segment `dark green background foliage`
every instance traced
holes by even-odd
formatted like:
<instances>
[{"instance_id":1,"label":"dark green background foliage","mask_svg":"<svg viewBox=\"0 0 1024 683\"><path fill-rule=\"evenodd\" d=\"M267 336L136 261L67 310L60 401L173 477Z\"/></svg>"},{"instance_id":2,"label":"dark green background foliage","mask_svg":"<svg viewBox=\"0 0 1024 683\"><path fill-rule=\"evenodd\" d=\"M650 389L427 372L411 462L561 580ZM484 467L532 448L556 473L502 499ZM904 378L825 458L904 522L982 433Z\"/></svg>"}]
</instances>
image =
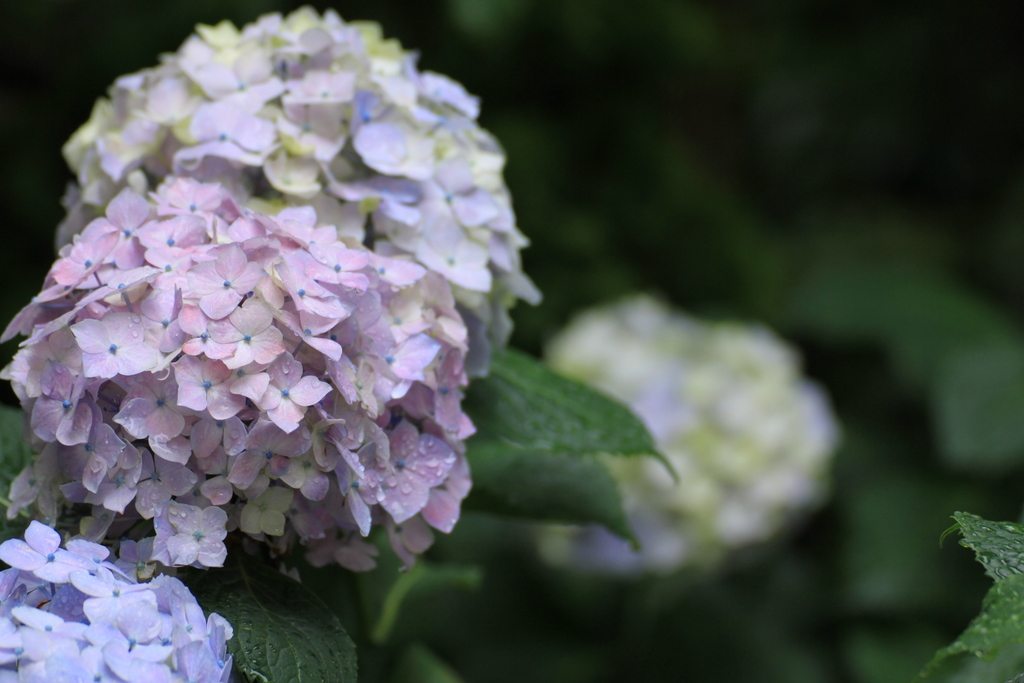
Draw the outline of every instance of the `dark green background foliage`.
<instances>
[{"instance_id":1,"label":"dark green background foliage","mask_svg":"<svg viewBox=\"0 0 1024 683\"><path fill-rule=\"evenodd\" d=\"M451 75L484 99L482 121L509 151L508 178L522 230L534 240L524 262L546 297L542 306L516 308L516 345L535 354L575 309L637 290L652 291L698 314L764 321L801 346L809 373L829 389L845 429L830 503L784 539L734 561L717 574L620 583L545 570L530 552L527 525L468 513L451 537L442 538L427 559L480 568L476 579L439 591L411 590L399 606L386 643L378 642L380 615L349 591L369 578L310 575L359 647L360 676L372 680L476 682L743 680L872 683L907 681L976 616L990 582L966 550L938 540L956 509L999 520L1019 519L1024 465L1024 272L1024 57L1018 40L1024 4L853 0L630 0L353 0L335 5L344 18L380 20L387 34L422 52L421 66ZM35 292L48 265L67 173L59 149L116 76L155 64L157 52L175 50L196 22L250 21L262 12L295 7L278 0L40 0L6 3L0 13L0 284L0 317L7 319Z\"/></svg>"}]
</instances>

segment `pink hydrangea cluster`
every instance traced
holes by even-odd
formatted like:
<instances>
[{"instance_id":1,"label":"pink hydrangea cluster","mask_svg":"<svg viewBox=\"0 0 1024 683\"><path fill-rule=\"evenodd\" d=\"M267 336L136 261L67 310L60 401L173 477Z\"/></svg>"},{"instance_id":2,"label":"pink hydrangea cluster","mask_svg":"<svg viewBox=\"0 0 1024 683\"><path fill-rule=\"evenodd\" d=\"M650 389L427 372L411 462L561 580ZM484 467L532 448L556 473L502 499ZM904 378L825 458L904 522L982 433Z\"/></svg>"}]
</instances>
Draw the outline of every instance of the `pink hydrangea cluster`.
<instances>
[{"instance_id":1,"label":"pink hydrangea cluster","mask_svg":"<svg viewBox=\"0 0 1024 683\"><path fill-rule=\"evenodd\" d=\"M502 174L505 158L497 142L476 123L480 103L459 84L442 75L417 69L415 53L404 51L398 41L383 38L378 24L344 21L331 10L321 16L307 6L286 17L272 13L239 30L229 23L199 27L175 54L165 55L160 66L119 78L63 150L79 182L66 199L69 214L60 231L64 240L78 232L126 185L142 193L170 175L220 183L241 203L258 210L261 201L292 207L312 206L321 222L337 226L342 234L372 244L376 252L405 254L448 280L461 307L495 338L504 339L509 328L506 310L517 297L536 302L540 296L521 270L519 251L528 242L518 230Z\"/></svg>"},{"instance_id":2,"label":"pink hydrangea cluster","mask_svg":"<svg viewBox=\"0 0 1024 683\"><path fill-rule=\"evenodd\" d=\"M120 558L108 560L109 548L80 539L68 541L64 548L59 533L38 522L31 523L23 539L12 539L0 544L0 558L12 567L0 573L0 682L51 683L55 681L81 681L171 683L194 681L225 683L232 679L232 658L225 645L233 636L233 629L225 619L213 612L207 618L191 592L180 580L163 574L148 581L139 581L136 543L124 542Z\"/></svg>"},{"instance_id":3,"label":"pink hydrangea cluster","mask_svg":"<svg viewBox=\"0 0 1024 683\"><path fill-rule=\"evenodd\" d=\"M8 518L31 504L43 520L66 519L63 508L81 512L80 534L93 541L152 531L145 557L169 566L220 566L226 555L225 537L236 529L283 552L297 535L318 565L335 561L354 569L372 568L376 547L362 540L376 523L386 525L396 551L408 562L432 542L430 528L451 531L470 483L462 442L474 429L460 408L468 335L448 281L395 248L370 249L334 225L324 225L311 205L292 206L270 216L248 210L224 187L181 177L164 183L147 199L127 187L61 251L39 294L12 322L3 336L28 335L4 373L21 399L37 458L13 483Z\"/></svg>"}]
</instances>

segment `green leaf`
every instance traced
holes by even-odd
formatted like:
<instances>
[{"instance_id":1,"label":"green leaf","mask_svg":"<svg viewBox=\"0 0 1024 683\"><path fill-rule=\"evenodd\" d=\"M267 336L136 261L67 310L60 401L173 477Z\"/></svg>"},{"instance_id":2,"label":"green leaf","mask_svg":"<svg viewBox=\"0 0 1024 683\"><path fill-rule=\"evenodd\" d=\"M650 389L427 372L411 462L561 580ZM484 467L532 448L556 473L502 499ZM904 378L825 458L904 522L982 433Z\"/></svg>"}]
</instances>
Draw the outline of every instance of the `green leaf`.
<instances>
[{"instance_id":1,"label":"green leaf","mask_svg":"<svg viewBox=\"0 0 1024 683\"><path fill-rule=\"evenodd\" d=\"M23 437L23 414L21 410L0 405L0 496L6 499L12 481L24 468L31 460L33 453L30 447Z\"/></svg>"},{"instance_id":2,"label":"green leaf","mask_svg":"<svg viewBox=\"0 0 1024 683\"><path fill-rule=\"evenodd\" d=\"M963 348L1020 339L1020 333L1005 314L966 288L936 272L909 269L905 265L860 264L823 270L803 284L794 297L792 321L801 328L834 340L877 343L886 349L905 376L920 383L926 383L949 354Z\"/></svg>"},{"instance_id":3,"label":"green leaf","mask_svg":"<svg viewBox=\"0 0 1024 683\"><path fill-rule=\"evenodd\" d=\"M476 425L480 436L489 440L502 440L524 448L548 450L571 454L602 452L621 455L656 454L657 450L652 438L642 423L628 408L584 385L556 374L534 359L522 353L510 349L503 353L493 355L489 377L474 380L462 405Z\"/></svg>"},{"instance_id":4,"label":"green leaf","mask_svg":"<svg viewBox=\"0 0 1024 683\"><path fill-rule=\"evenodd\" d=\"M250 682L273 683L307 683L328 681L357 682L355 646L334 614L316 595L301 584L244 553L230 554L224 568L190 572L185 579L206 613L216 612L228 620L234 628L234 636L228 645L236 667Z\"/></svg>"},{"instance_id":5,"label":"green leaf","mask_svg":"<svg viewBox=\"0 0 1024 683\"><path fill-rule=\"evenodd\" d=\"M984 599L981 612L953 644L939 651L917 679L932 681L1003 681L1024 671L1024 574L1011 574L995 583Z\"/></svg>"},{"instance_id":6,"label":"green leaf","mask_svg":"<svg viewBox=\"0 0 1024 683\"><path fill-rule=\"evenodd\" d=\"M462 683L462 679L455 673L453 669L422 644L414 643L405 650L400 659L391 678L389 683Z\"/></svg>"},{"instance_id":7,"label":"green leaf","mask_svg":"<svg viewBox=\"0 0 1024 683\"><path fill-rule=\"evenodd\" d=\"M533 448L519 448L495 441L487 441L475 437L468 442L467 455L473 474L473 490L466 502L466 509L544 521L571 523L598 523L627 540L634 540L626 520L619 491L606 465L598 456L570 454Z\"/></svg>"},{"instance_id":8,"label":"green leaf","mask_svg":"<svg viewBox=\"0 0 1024 683\"><path fill-rule=\"evenodd\" d=\"M11 484L17 476L30 462L33 456L31 448L22 436L23 424L23 414L21 410L0 405L0 504L6 509L9 505L9 493ZM0 514L0 541L15 537L21 536L27 525L27 520L23 515L8 521L5 514Z\"/></svg>"},{"instance_id":9,"label":"green leaf","mask_svg":"<svg viewBox=\"0 0 1024 683\"><path fill-rule=\"evenodd\" d=\"M482 570L475 566L444 564L429 564L420 559L409 571L399 574L386 593L379 610L379 615L370 633L372 641L379 644L385 642L398 618L402 606L409 598L428 594L441 590L456 588L467 590L475 590L481 583L483 576Z\"/></svg>"},{"instance_id":10,"label":"green leaf","mask_svg":"<svg viewBox=\"0 0 1024 683\"><path fill-rule=\"evenodd\" d=\"M1024 381L1024 345L977 346L953 355L943 366L934 388L933 409L942 455L953 466L969 466L991 470L1003 470L1024 463Z\"/></svg>"},{"instance_id":11,"label":"green leaf","mask_svg":"<svg viewBox=\"0 0 1024 683\"><path fill-rule=\"evenodd\" d=\"M1013 679L1024 672L1024 526L1008 522L993 522L968 513L958 512L953 515L957 523L954 528L963 534L961 544L974 550L989 576L997 581L984 600L981 613L952 645L939 651L920 676L918 680L976 683Z\"/></svg>"},{"instance_id":12,"label":"green leaf","mask_svg":"<svg viewBox=\"0 0 1024 683\"><path fill-rule=\"evenodd\" d=\"M915 680L934 683L1024 683L1024 654L1024 644L1014 643L1002 647L988 658L977 657L962 653L946 659L927 669Z\"/></svg>"},{"instance_id":13,"label":"green leaf","mask_svg":"<svg viewBox=\"0 0 1024 683\"><path fill-rule=\"evenodd\" d=\"M527 355L512 350L493 356L489 377L473 381L463 405L479 432L468 444L467 455L473 471L474 488L465 505L469 509L545 521L602 524L625 539L634 540L626 522L616 483L598 454L625 456L652 455L665 462L643 424L628 408L574 380L558 375Z\"/></svg>"},{"instance_id":14,"label":"green leaf","mask_svg":"<svg viewBox=\"0 0 1024 683\"><path fill-rule=\"evenodd\" d=\"M993 522L965 512L958 512L953 515L963 536L960 542L963 546L971 548L975 551L978 561L984 565L986 573L995 580L1004 579L1012 575L1024 573L1024 525L1007 522Z\"/></svg>"}]
</instances>

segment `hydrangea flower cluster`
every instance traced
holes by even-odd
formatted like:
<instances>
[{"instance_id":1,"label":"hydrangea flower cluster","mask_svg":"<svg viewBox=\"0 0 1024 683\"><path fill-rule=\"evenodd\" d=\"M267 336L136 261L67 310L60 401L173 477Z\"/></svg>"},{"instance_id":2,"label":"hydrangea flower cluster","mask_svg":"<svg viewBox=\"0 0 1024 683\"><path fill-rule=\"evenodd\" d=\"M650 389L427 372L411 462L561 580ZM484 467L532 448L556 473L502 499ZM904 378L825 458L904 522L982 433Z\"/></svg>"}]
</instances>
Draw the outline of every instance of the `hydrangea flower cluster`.
<instances>
[{"instance_id":1,"label":"hydrangea flower cluster","mask_svg":"<svg viewBox=\"0 0 1024 683\"><path fill-rule=\"evenodd\" d=\"M49 683L56 681L179 683L188 682L225 683L231 679L232 659L225 645L233 636L231 624L214 612L207 618L188 588L178 579L163 574L147 582L140 582L136 543L125 541L119 558L108 561L108 548L82 539L68 541L63 549L59 533L38 522L31 522L24 539L12 539L0 544L0 558L12 567L0 573L0 681L20 681L24 683Z\"/></svg>"},{"instance_id":2,"label":"hydrangea flower cluster","mask_svg":"<svg viewBox=\"0 0 1024 683\"><path fill-rule=\"evenodd\" d=\"M416 54L404 51L396 40L384 39L377 23L344 22L331 10L321 16L307 6L287 16L268 14L240 31L227 21L214 27L201 25L175 54L163 56L161 65L117 79L107 98L98 101L88 122L69 141L63 151L79 182L64 201L69 211L58 240L69 240L126 185L141 193L170 175L220 183L241 203L259 211L261 201L280 207L312 206L322 223L336 225L342 234L370 244L381 254L403 253L447 279L466 315L500 341L509 331L506 309L517 297L536 302L540 296L521 270L519 251L528 242L518 230L502 174L505 158L497 142L478 126L479 100L446 76L416 69Z\"/></svg>"},{"instance_id":3,"label":"hydrangea flower cluster","mask_svg":"<svg viewBox=\"0 0 1024 683\"><path fill-rule=\"evenodd\" d=\"M837 438L837 427L823 391L800 376L797 354L765 328L731 323L704 323L679 315L650 297L637 297L580 314L547 348L547 360L555 370L589 383L626 403L643 420L678 474L678 483L657 459L608 459L619 484L630 523L642 546L639 552L602 528L553 530L542 538L542 554L555 562L616 573L669 572L686 565L707 565L733 549L770 538L796 513L818 503L825 493L825 476Z\"/></svg>"},{"instance_id":4,"label":"hydrangea flower cluster","mask_svg":"<svg viewBox=\"0 0 1024 683\"><path fill-rule=\"evenodd\" d=\"M52 523L67 505L82 513L80 532L88 541L117 538L149 519L156 533L144 546L145 558L170 566L221 566L226 554L225 535L236 528L282 552L296 536L310 547L310 559L319 565L335 561L354 569L372 568L377 547L361 540L375 523L386 525L396 551L407 563L432 543L430 528L450 532L471 484L462 445L474 427L460 409L468 335L448 281L397 251L385 255L320 219L311 205L284 208L273 216L248 211L222 186L181 178L166 181L147 199L126 188L65 247L47 276L43 290L12 322L3 336L29 335L3 376L11 380L25 410L26 430L40 456L13 481L8 518L35 502L37 516Z\"/></svg>"}]
</instances>

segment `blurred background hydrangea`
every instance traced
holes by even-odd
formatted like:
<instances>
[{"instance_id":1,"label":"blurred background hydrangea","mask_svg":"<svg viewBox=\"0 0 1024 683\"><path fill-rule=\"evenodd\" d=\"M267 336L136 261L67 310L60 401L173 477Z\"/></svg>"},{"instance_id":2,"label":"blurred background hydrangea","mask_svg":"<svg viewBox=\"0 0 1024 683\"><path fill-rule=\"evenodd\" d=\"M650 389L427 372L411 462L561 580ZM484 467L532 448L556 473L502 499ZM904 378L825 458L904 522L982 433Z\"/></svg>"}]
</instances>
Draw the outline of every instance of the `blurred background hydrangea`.
<instances>
[{"instance_id":1,"label":"blurred background hydrangea","mask_svg":"<svg viewBox=\"0 0 1024 683\"><path fill-rule=\"evenodd\" d=\"M827 472L839 430L821 388L802 378L796 352L765 328L728 322L706 322L689 318L644 295L582 312L546 346L546 360L555 370L600 389L630 406L649 428L667 462L651 458L611 458L608 462L622 493L631 528L641 545L638 551L602 527L554 528L540 534L541 555L553 563L580 569L630 575L647 571L667 573L687 565L710 565L732 550L767 540L788 522L825 498Z\"/></svg>"},{"instance_id":2,"label":"blurred background hydrangea","mask_svg":"<svg viewBox=\"0 0 1024 683\"><path fill-rule=\"evenodd\" d=\"M646 290L697 316L761 321L800 349L808 376L828 389L843 427L830 500L792 537L753 564L697 579L687 574L624 583L567 576L528 558L529 530L467 511L453 537L439 540L430 557L481 564L486 578L479 592L424 598L403 608L394 637L412 638L417 625L444 620L427 642L468 681L617 681L734 680L882 683L907 681L976 614L988 582L966 550L937 542L954 510L968 510L989 519L1016 519L1024 486L1024 275L1024 61L1018 35L1024 5L1012 3L939 4L917 0L892 2L620 0L355 0L332 4L343 18L378 21L407 48L422 51L421 68L450 75L483 101L479 121L508 151L506 177L520 229L532 242L522 261L546 301L513 309L513 344L535 353L580 309ZM0 28L0 191L4 246L0 253L0 319L9 320L36 291L53 258L53 233L66 212L58 202L71 178L59 151L114 78L152 65L154 53L175 51L197 22L246 24L267 11L290 11L301 3L282 0L187 0L159 4L117 0L41 0L4 6ZM0 366L16 349L7 344Z\"/></svg>"}]
</instances>

